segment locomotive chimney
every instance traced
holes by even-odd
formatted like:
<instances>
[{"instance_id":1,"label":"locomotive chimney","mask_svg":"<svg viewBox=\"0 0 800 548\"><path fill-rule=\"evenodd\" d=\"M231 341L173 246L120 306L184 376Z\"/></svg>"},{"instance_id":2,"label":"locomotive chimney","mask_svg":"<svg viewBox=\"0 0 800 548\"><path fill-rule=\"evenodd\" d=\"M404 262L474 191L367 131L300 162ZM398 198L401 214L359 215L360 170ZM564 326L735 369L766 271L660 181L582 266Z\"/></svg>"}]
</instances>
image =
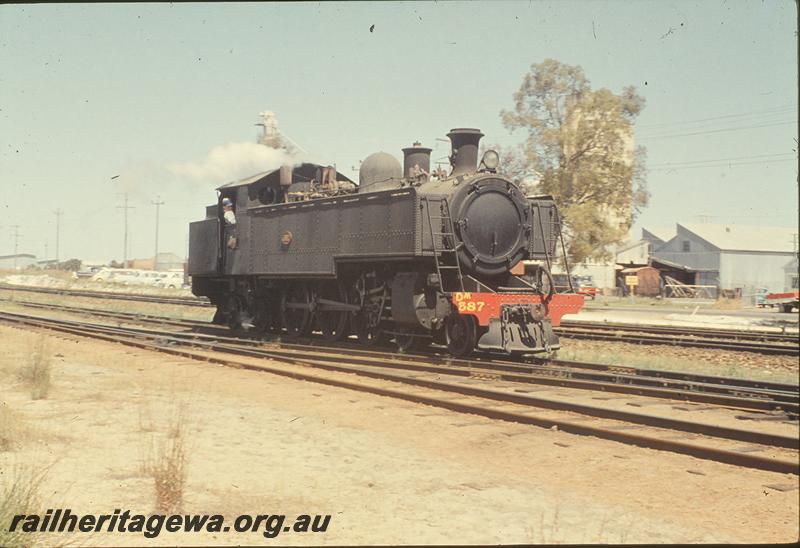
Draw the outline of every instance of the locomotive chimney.
<instances>
[{"instance_id":1,"label":"locomotive chimney","mask_svg":"<svg viewBox=\"0 0 800 548\"><path fill-rule=\"evenodd\" d=\"M424 173L411 173L412 169L416 166L426 174L430 172L430 157L432 149L421 146L420 142L415 142L412 147L402 149L404 155L403 170L403 176L406 178L416 178Z\"/></svg>"},{"instance_id":2,"label":"locomotive chimney","mask_svg":"<svg viewBox=\"0 0 800 548\"><path fill-rule=\"evenodd\" d=\"M456 176L465 173L477 171L478 163L478 144L480 140L484 135L479 129L467 128L454 128L447 135L451 140L452 152L450 158L452 168L451 176Z\"/></svg>"}]
</instances>

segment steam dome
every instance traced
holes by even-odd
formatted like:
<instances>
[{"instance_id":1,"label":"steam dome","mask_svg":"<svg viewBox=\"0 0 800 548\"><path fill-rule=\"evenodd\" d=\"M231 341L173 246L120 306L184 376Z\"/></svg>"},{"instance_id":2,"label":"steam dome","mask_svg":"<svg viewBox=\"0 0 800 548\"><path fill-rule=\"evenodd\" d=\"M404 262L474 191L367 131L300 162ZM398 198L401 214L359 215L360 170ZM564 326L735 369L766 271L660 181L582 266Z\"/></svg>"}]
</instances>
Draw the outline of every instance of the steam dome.
<instances>
[{"instance_id":1,"label":"steam dome","mask_svg":"<svg viewBox=\"0 0 800 548\"><path fill-rule=\"evenodd\" d=\"M359 172L359 191L373 190L378 190L382 183L391 183L393 179L398 180L402 178L403 174L403 170L399 161L393 156L385 152L377 152L370 155L362 161Z\"/></svg>"}]
</instances>

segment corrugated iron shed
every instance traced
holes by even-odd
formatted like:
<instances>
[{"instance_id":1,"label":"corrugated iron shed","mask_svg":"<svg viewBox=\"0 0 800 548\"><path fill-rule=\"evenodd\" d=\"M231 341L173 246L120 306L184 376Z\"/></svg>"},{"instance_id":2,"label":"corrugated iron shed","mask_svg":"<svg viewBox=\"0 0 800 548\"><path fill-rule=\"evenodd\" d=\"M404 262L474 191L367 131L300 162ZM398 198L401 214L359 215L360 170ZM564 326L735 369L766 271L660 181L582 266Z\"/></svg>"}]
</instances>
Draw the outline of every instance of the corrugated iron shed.
<instances>
[{"instance_id":1,"label":"corrugated iron shed","mask_svg":"<svg viewBox=\"0 0 800 548\"><path fill-rule=\"evenodd\" d=\"M693 233L718 249L728 251L793 252L794 237L799 231L795 228L732 225L697 223L679 223L678 225Z\"/></svg>"}]
</instances>

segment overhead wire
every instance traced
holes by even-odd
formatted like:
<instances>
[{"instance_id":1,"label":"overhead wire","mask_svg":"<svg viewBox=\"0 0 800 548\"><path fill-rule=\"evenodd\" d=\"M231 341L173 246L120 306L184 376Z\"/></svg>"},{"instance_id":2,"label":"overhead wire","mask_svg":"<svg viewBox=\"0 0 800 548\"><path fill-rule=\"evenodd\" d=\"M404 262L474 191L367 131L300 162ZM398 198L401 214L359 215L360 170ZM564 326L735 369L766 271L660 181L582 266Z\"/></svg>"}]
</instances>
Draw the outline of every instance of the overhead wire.
<instances>
[{"instance_id":1,"label":"overhead wire","mask_svg":"<svg viewBox=\"0 0 800 548\"><path fill-rule=\"evenodd\" d=\"M648 168L648 171L675 171L688 169L709 168L721 168L745 165L760 165L787 162L797 162L797 158L788 158L784 159L762 160L753 161L733 162L728 162L715 164L701 165L675 166L669 166Z\"/></svg>"},{"instance_id":2,"label":"overhead wire","mask_svg":"<svg viewBox=\"0 0 800 548\"><path fill-rule=\"evenodd\" d=\"M790 104L781 106L745 112L741 113L723 115L704 118L666 122L638 125L637 128L646 128L668 126L689 124L733 118L743 118L757 116L767 116L781 114L797 109L797 104Z\"/></svg>"},{"instance_id":3,"label":"overhead wire","mask_svg":"<svg viewBox=\"0 0 800 548\"><path fill-rule=\"evenodd\" d=\"M669 162L658 164L653 164L647 167L655 168L664 167L676 167L684 165L689 165L711 163L733 161L767 158L785 157L788 156L797 157L796 153L790 152L781 153L767 154L745 156L736 156L732 157L708 159L673 162Z\"/></svg>"},{"instance_id":4,"label":"overhead wire","mask_svg":"<svg viewBox=\"0 0 800 548\"><path fill-rule=\"evenodd\" d=\"M643 140L654 140L659 139L680 137L693 136L744 130L751 129L797 124L797 120L791 121L779 121L771 123L725 128L710 129L699 131L693 131L678 133L672 133L649 135L636 135Z\"/></svg>"}]
</instances>

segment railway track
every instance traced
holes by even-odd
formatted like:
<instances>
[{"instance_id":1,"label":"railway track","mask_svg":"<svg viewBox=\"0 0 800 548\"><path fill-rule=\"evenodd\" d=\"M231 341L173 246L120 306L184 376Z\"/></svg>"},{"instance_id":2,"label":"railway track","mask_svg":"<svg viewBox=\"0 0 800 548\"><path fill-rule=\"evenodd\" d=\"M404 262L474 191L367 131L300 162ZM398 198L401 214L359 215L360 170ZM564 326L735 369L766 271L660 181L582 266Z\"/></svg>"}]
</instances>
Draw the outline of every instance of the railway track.
<instances>
[{"instance_id":1,"label":"railway track","mask_svg":"<svg viewBox=\"0 0 800 548\"><path fill-rule=\"evenodd\" d=\"M437 355L435 350L420 354L392 354L385 351L368 351L354 343L345 342L338 345L321 344L318 338L309 337L293 343L282 342L280 335L265 335L254 338L244 333L240 337L232 336L227 328L201 321L172 319L157 316L34 303L26 303L29 307L107 318L117 321L155 325L161 327L166 325L193 330L196 340L232 342L243 345L258 346L277 343L282 356L290 358L300 353L320 353L327 358L348 361L363 359L396 365L400 359L411 368L439 373L452 373L454 365L472 374L484 374L495 378L537 384L603 391L653 397L683 398L687 401L729 406L733 408L767 411L784 411L788 417L797 417L800 407L796 401L800 394L794 385L739 379L681 374L668 375L667 371L654 371L584 362L551 360L534 364L517 361L501 360L494 356L484 356L484 359L463 360ZM411 362L416 358L427 361Z\"/></svg>"},{"instance_id":2,"label":"railway track","mask_svg":"<svg viewBox=\"0 0 800 548\"><path fill-rule=\"evenodd\" d=\"M154 295L122 293L103 291L50 288L12 285L8 284L0 284L0 290L28 293L38 293L79 297L146 302L160 304L173 304L186 306L207 307L213 306L206 299L202 299L195 297L170 297Z\"/></svg>"},{"instance_id":3,"label":"railway track","mask_svg":"<svg viewBox=\"0 0 800 548\"><path fill-rule=\"evenodd\" d=\"M800 339L795 335L773 333L765 334L750 331L746 332L739 332L732 330L713 330L659 326L645 326L618 324L596 324L588 322L563 321L561 327L554 329L560 336L566 338L613 341L644 344L666 344L687 347L753 352L763 354L796 356L800 355Z\"/></svg>"},{"instance_id":4,"label":"railway track","mask_svg":"<svg viewBox=\"0 0 800 548\"><path fill-rule=\"evenodd\" d=\"M772 355L800 356L800 335L794 334L738 330L732 330L641 325L599 323L571 320L564 320L556 332L564 338L568 338L640 344L659 344L720 350L740 351ZM95 291L14 286L0 283L0 290L63 295L70 296L133 301L201 307L212 307L208 300L191 297L164 297L152 295L137 295Z\"/></svg>"},{"instance_id":5,"label":"railway track","mask_svg":"<svg viewBox=\"0 0 800 548\"><path fill-rule=\"evenodd\" d=\"M638 377L634 383L638 384L664 386L671 381L685 381L697 391L697 387L720 385L733 392L745 388L760 390L786 391L798 395L798 385L690 373L587 362L553 359L500 357L490 354L471 360L453 358L442 349L439 354L434 346L429 352L421 352L426 356L435 357L447 363L471 364L476 363L500 368L504 366L516 367L522 364L549 365L548 371L553 371L553 365L578 370L577 374L593 375L585 371L594 371L620 374L612 379L617 384L629 384L621 377ZM21 301L15 301L19 306L106 318L114 320L162 326L166 325L193 330L203 336L211 336L215 339L230 339L238 341L267 342L279 342L286 348L307 349L311 347L331 352L355 352L383 358L387 357L387 350L380 348L375 351L365 350L360 343L345 340L338 343L331 343L314 335L306 337L288 339L283 335L239 331L234 333L226 327L200 320L180 319L137 312L125 312L73 306Z\"/></svg>"},{"instance_id":6,"label":"railway track","mask_svg":"<svg viewBox=\"0 0 800 548\"><path fill-rule=\"evenodd\" d=\"M233 366L266 371L282 375L429 404L458 411L563 430L571 433L594 436L738 465L798 474L798 444L796 422L780 433L729 425L731 416L752 419L754 409L773 426L797 416L797 385L751 386L745 381L730 380L728 385L657 379L661 387L647 386L644 376L617 372L591 371L592 378L579 378L574 368L492 361L462 360L415 355L388 355L382 352L355 351L273 343L192 332L166 332L162 329L149 329L106 325L1 312L2 322L105 340ZM682 413L654 414L633 412L613 404L601 406L570 398L536 395L538 391L552 387L599 392L599 400L610 400L609 393L645 396L669 405L714 398L716 409L731 413L721 423L674 417ZM375 381L389 381L392 387L374 385ZM273 365L275 361L285 364L289 369ZM691 408L684 415L693 416Z\"/></svg>"},{"instance_id":7,"label":"railway track","mask_svg":"<svg viewBox=\"0 0 800 548\"><path fill-rule=\"evenodd\" d=\"M773 342L784 342L797 344L800 339L800 333L772 332L735 329L722 329L657 325L638 325L626 323L602 322L595 322L576 320L562 320L561 326L566 329L592 329L611 330L623 332L644 332L654 334L660 334L680 336L693 336L722 339Z\"/></svg>"}]
</instances>

